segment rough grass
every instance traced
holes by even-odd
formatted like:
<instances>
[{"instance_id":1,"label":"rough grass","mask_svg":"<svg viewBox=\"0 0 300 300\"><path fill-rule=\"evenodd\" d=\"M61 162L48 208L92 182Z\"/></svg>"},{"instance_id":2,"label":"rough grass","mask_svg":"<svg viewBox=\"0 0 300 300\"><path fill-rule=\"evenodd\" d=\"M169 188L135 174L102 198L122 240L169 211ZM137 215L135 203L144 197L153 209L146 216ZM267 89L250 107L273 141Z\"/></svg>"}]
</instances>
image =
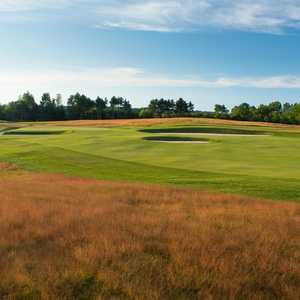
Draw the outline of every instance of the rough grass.
<instances>
[{"instance_id":1,"label":"rough grass","mask_svg":"<svg viewBox=\"0 0 300 300\"><path fill-rule=\"evenodd\" d=\"M10 165L3 165L0 176L0 299L282 299L300 299L300 208L298 204L265 202L234 196L213 194L188 190L155 186L69 178L60 175L36 174L17 171Z\"/></svg>"},{"instance_id":2,"label":"rough grass","mask_svg":"<svg viewBox=\"0 0 300 300\"><path fill-rule=\"evenodd\" d=\"M46 124L62 126L120 126L143 126L166 125L172 125L177 124L186 125L184 124L193 125L202 125L200 124L215 125L252 126L270 127L277 128L296 129L300 129L300 125L294 125L260 122L239 121L205 118L185 118L163 118L141 119L134 119L112 120L81 120L50 122L44 123ZM39 124L43 124L42 122Z\"/></svg>"}]
</instances>

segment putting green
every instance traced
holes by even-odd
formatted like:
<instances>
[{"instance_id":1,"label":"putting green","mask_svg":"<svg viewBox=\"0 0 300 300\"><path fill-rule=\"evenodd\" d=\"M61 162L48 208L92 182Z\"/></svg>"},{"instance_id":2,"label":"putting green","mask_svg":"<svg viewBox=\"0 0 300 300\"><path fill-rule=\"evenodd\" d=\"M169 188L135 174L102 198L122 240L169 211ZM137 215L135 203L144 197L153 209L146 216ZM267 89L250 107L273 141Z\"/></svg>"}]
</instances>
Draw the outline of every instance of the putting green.
<instances>
[{"instance_id":1,"label":"putting green","mask_svg":"<svg viewBox=\"0 0 300 300\"><path fill-rule=\"evenodd\" d=\"M10 162L27 169L32 170L55 172L78 176L105 179L181 185L217 191L250 195L273 199L291 200L300 201L300 134L295 130L249 126L204 126L162 125L154 127L77 127L51 126L46 123L42 124L32 124L18 130L25 132L61 132L61 134L34 134L2 135L0 141L0 160ZM180 143L154 142L158 138L176 139ZM193 134L213 134L206 137L197 136ZM191 141L205 143L200 145ZM236 135L229 139L228 135ZM244 138L248 135L252 138Z\"/></svg>"}]
</instances>

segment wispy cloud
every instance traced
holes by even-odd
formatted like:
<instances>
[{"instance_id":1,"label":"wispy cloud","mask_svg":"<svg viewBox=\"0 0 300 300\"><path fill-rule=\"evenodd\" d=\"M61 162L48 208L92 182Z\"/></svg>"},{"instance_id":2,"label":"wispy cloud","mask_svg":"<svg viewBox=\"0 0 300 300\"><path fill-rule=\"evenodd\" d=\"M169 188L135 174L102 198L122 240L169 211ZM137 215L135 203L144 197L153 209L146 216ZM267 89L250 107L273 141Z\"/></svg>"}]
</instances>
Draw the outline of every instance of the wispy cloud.
<instances>
[{"instance_id":1,"label":"wispy cloud","mask_svg":"<svg viewBox=\"0 0 300 300\"><path fill-rule=\"evenodd\" d=\"M160 1L155 0L153 1L114 1L108 4L100 5L96 11L100 21L98 21L100 25L105 26L119 27L138 30L157 31L162 31L166 32L173 31L180 31L188 29L188 26L192 26L195 25L195 21L198 17L200 19L202 14L210 7L210 3L206 0L201 0L197 1L191 0L182 1L180 0L174 1L170 0Z\"/></svg>"},{"instance_id":2,"label":"wispy cloud","mask_svg":"<svg viewBox=\"0 0 300 300\"><path fill-rule=\"evenodd\" d=\"M230 77L220 77L212 79L208 79L200 76L185 76L178 78L162 74L151 74L139 69L127 67L129 68L97 69L65 70L39 71L26 71L22 72L18 71L13 72L5 70L2 74L0 70L0 85L7 87L26 90L40 86L46 89L49 87L59 87L73 88L82 87L86 89L93 87L101 88L102 87L192 87L215 88L246 87L244 88L274 89L300 89L300 76L290 75L262 77L244 77L240 78Z\"/></svg>"},{"instance_id":3,"label":"wispy cloud","mask_svg":"<svg viewBox=\"0 0 300 300\"><path fill-rule=\"evenodd\" d=\"M50 9L64 9L66 18L71 11L80 17L81 21L101 27L114 28L123 28L131 30L170 32L199 30L205 27L212 27L226 29L245 30L249 31L273 33L282 33L291 28L295 29L300 27L300 2L297 0L241 0L237 1L227 0L166 0L162 1L154 0L49 0L1 0L0 5L0 13L31 13L31 17L34 18L34 11L42 10L51 17Z\"/></svg>"},{"instance_id":4,"label":"wispy cloud","mask_svg":"<svg viewBox=\"0 0 300 300\"><path fill-rule=\"evenodd\" d=\"M196 30L205 27L216 27L272 33L281 33L288 28L295 28L299 26L300 18L300 5L299 1L293 0L243 0L236 1L226 0L166 0L165 2L154 0L144 1L113 1L112 3L100 5L97 11L100 21L100 25L140 30L167 31L175 31Z\"/></svg>"}]
</instances>

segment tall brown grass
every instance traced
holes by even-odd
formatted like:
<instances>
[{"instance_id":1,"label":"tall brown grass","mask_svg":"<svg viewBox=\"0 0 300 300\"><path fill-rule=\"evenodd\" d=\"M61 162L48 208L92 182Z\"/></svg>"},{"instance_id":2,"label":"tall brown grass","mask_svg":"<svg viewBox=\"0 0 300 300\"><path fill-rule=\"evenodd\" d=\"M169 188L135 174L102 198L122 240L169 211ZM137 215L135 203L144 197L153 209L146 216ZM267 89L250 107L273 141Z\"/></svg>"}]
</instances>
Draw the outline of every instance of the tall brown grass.
<instances>
[{"instance_id":1,"label":"tall brown grass","mask_svg":"<svg viewBox=\"0 0 300 300\"><path fill-rule=\"evenodd\" d=\"M68 178L58 175L34 174L18 171L6 166L0 175L0 299L300 299L300 206L294 203L273 203L227 195L219 195L196 191L165 187Z\"/></svg>"},{"instance_id":2,"label":"tall brown grass","mask_svg":"<svg viewBox=\"0 0 300 300\"><path fill-rule=\"evenodd\" d=\"M176 124L189 125L222 125L251 126L272 127L277 128L296 129L300 129L300 125L277 124L273 123L261 122L239 121L205 118L189 118L179 117L177 118L164 118L142 119L104 120L83 120L48 122L44 124L47 124L61 126L149 126L166 124L172 125Z\"/></svg>"}]
</instances>

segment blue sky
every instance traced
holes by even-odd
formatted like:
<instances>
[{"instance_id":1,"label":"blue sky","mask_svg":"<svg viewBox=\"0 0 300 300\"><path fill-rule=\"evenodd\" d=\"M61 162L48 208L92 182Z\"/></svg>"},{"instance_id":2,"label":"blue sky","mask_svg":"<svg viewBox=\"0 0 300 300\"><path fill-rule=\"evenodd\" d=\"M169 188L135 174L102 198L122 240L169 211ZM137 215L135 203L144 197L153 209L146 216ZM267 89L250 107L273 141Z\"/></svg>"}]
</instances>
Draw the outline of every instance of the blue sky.
<instances>
[{"instance_id":1,"label":"blue sky","mask_svg":"<svg viewBox=\"0 0 300 300\"><path fill-rule=\"evenodd\" d=\"M80 92L88 94L90 97L115 95L128 97L134 106L144 106L150 99L158 97L175 98L183 97L194 102L199 109L212 109L215 103L224 103L230 107L243 101L255 104L276 100L285 101L300 101L300 61L299 57L300 27L300 2L295 0L242 0L238 1L220 0L167 0L163 1L151 0L55 0L0 0L0 96L1 102L11 101L27 90L31 91L38 99L43 92L61 93L65 100L71 93Z\"/></svg>"}]
</instances>

